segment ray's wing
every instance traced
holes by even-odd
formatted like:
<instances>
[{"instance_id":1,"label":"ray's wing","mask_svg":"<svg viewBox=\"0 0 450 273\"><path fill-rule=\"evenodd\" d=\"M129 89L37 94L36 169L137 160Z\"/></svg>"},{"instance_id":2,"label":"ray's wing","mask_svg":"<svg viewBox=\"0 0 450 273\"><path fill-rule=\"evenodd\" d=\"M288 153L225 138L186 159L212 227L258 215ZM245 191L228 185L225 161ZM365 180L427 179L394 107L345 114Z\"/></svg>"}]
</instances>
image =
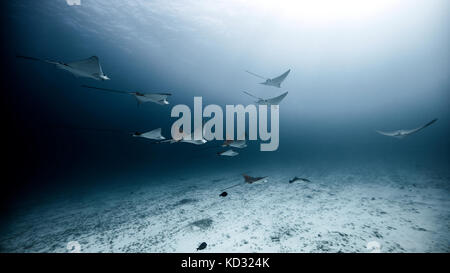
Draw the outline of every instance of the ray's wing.
<instances>
[{"instance_id":1,"label":"ray's wing","mask_svg":"<svg viewBox=\"0 0 450 273\"><path fill-rule=\"evenodd\" d=\"M244 178L245 182L252 182L254 178L245 174L242 174L243 178Z\"/></svg>"},{"instance_id":2,"label":"ray's wing","mask_svg":"<svg viewBox=\"0 0 450 273\"><path fill-rule=\"evenodd\" d=\"M149 94L144 94L145 97L155 101L162 101L166 99L168 97L172 95L168 93L147 93Z\"/></svg>"},{"instance_id":3,"label":"ray's wing","mask_svg":"<svg viewBox=\"0 0 450 273\"><path fill-rule=\"evenodd\" d=\"M82 71L91 75L97 74L98 75L103 75L103 73L99 62L99 58L97 56L93 56L87 59L69 63L67 65L72 68Z\"/></svg>"},{"instance_id":4,"label":"ray's wing","mask_svg":"<svg viewBox=\"0 0 450 273\"><path fill-rule=\"evenodd\" d=\"M288 92L286 92L282 94L281 95L267 100L270 104L274 105L278 105L284 98L285 97L287 96Z\"/></svg>"},{"instance_id":5,"label":"ray's wing","mask_svg":"<svg viewBox=\"0 0 450 273\"><path fill-rule=\"evenodd\" d=\"M392 131L388 132L376 130L377 133L387 136L395 137L398 133L398 131Z\"/></svg>"},{"instance_id":6,"label":"ray's wing","mask_svg":"<svg viewBox=\"0 0 450 273\"><path fill-rule=\"evenodd\" d=\"M166 139L162 136L161 132L161 128L158 128L151 131L143 133L141 136L145 138L158 139Z\"/></svg>"},{"instance_id":7,"label":"ray's wing","mask_svg":"<svg viewBox=\"0 0 450 273\"><path fill-rule=\"evenodd\" d=\"M290 69L281 75L277 77L272 79L272 83L273 82L280 84L283 82L290 72Z\"/></svg>"},{"instance_id":8,"label":"ray's wing","mask_svg":"<svg viewBox=\"0 0 450 273\"><path fill-rule=\"evenodd\" d=\"M168 143L173 143L178 142L172 139L165 139L163 140L158 140L151 143L153 144Z\"/></svg>"},{"instance_id":9,"label":"ray's wing","mask_svg":"<svg viewBox=\"0 0 450 273\"><path fill-rule=\"evenodd\" d=\"M417 132L429 126L435 122L437 121L437 119L433 119L433 120L424 125L420 127L415 129L409 130L406 131L406 134L412 134Z\"/></svg>"},{"instance_id":10,"label":"ray's wing","mask_svg":"<svg viewBox=\"0 0 450 273\"><path fill-rule=\"evenodd\" d=\"M226 151L225 151L217 153L217 154L223 156L221 155L226 156L235 156L239 154L231 149Z\"/></svg>"}]
</instances>

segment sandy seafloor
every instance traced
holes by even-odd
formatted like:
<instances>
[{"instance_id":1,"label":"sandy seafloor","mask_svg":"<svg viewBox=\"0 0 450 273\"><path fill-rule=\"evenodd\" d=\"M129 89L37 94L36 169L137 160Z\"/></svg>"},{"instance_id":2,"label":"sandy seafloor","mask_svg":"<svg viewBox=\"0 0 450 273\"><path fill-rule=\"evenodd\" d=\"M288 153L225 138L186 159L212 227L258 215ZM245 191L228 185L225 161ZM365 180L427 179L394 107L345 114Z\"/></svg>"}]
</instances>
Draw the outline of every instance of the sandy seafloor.
<instances>
[{"instance_id":1,"label":"sandy seafloor","mask_svg":"<svg viewBox=\"0 0 450 273\"><path fill-rule=\"evenodd\" d=\"M382 252L450 252L450 173L446 168L413 167L391 167L380 164L367 166L350 166L331 169L326 165L294 165L287 167L256 166L248 171L251 176L269 175L269 182L257 185L245 185L228 190L229 195L224 198L219 196L221 189L243 180L238 169L226 168L219 170L202 169L144 178L138 183L114 183L107 187L87 190L76 193L66 192L21 208L3 228L0 237L1 252L69 252L66 248L69 241L78 241L82 252L196 252L196 247L202 242L207 242L208 246L203 252L368 252L367 243L373 241L379 242ZM300 182L289 184L288 180L295 175L309 178L312 183Z\"/></svg>"}]
</instances>

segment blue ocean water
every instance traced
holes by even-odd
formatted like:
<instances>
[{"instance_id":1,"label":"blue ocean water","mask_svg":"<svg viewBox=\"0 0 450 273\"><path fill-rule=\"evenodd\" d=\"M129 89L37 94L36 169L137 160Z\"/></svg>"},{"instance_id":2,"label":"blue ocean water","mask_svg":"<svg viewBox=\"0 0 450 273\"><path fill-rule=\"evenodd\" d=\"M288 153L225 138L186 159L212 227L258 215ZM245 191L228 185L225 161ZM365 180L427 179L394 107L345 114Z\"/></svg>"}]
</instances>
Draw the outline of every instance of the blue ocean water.
<instances>
[{"instance_id":1,"label":"blue ocean water","mask_svg":"<svg viewBox=\"0 0 450 273\"><path fill-rule=\"evenodd\" d=\"M371 166L410 173L425 170L434 175L446 175L450 161L450 86L448 1L397 1L367 13L347 13L354 5L345 6L342 13L329 14L316 6L309 16L294 13L301 5L272 12L270 0L263 5L236 1L108 1L81 0L81 5L70 6L64 1L21 1L3 3L3 63L7 70L4 75L4 109L11 133L6 136L10 161L18 182L11 180L5 219L12 222L16 219L15 208L25 206L34 199L33 206L61 192L70 193L78 188L101 189L110 185L129 185L135 183L160 184L196 173L251 173L258 176L269 170L272 175L296 176L299 170L288 172L289 167L327 172L359 168L371 172ZM132 132L162 128L163 135L169 138L171 125L177 119L169 117L172 106L179 104L193 105L193 96L202 96L204 105L251 104L254 100L241 91L248 91L261 97L274 97L288 90L288 95L280 105L280 145L276 152L260 152L258 141L253 141L234 158L225 158L215 155L221 148L203 149L221 143L216 142L198 146L187 144L151 144L148 140L133 138L130 134L107 132L113 130ZM16 54L67 62L98 56L104 72L112 80L102 82L74 76L51 65L19 59ZM134 97L81 88L82 84L122 90L171 93L169 105L146 104L137 106ZM439 120L416 134L400 139L379 135L376 130L414 129L435 118ZM272 78L289 69L291 73L279 88L260 85L261 80L244 71L248 70Z\"/></svg>"}]
</instances>

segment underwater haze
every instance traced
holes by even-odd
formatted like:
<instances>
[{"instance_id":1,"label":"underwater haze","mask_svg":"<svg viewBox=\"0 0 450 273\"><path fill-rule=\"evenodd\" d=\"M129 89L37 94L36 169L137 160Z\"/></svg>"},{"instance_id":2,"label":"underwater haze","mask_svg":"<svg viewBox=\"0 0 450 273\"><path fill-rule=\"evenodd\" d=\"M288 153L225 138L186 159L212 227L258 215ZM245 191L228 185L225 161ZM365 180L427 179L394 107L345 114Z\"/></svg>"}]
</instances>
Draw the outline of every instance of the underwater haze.
<instances>
[{"instance_id":1,"label":"underwater haze","mask_svg":"<svg viewBox=\"0 0 450 273\"><path fill-rule=\"evenodd\" d=\"M450 23L450 3L444 0L318 1L241 1L83 0L79 1L51 0L32 1L19 0L2 3L2 52L5 71L2 76L2 115L4 119L5 172L10 178L5 183L2 198L0 252L69 252L68 242L78 242L82 252L194 252L202 242L207 242L206 252L370 252L374 241L380 252L450 252ZM162 135L169 139L172 123L171 108L184 103L193 109L194 96L202 97L204 105L248 105L256 102L242 91L267 99L289 92L279 106L279 149L269 152L260 151L260 141L248 141L245 149L232 148L240 154L232 157L218 156L223 141L213 141L200 145L185 143L153 143L148 139L132 137L132 133L162 128ZM102 81L75 76L50 64L17 58L17 54L66 63L98 56L103 72L112 80ZM170 93L169 106L150 103L138 104L133 96L83 88L82 85L147 93ZM259 84L264 81L245 71L273 78L291 69L280 88ZM438 121L401 139L377 133L419 128L434 119ZM245 183L242 174L268 178L264 183ZM225 188L240 183L238 187L227 189L228 196L219 196ZM295 177L309 180L288 182Z\"/></svg>"}]
</instances>

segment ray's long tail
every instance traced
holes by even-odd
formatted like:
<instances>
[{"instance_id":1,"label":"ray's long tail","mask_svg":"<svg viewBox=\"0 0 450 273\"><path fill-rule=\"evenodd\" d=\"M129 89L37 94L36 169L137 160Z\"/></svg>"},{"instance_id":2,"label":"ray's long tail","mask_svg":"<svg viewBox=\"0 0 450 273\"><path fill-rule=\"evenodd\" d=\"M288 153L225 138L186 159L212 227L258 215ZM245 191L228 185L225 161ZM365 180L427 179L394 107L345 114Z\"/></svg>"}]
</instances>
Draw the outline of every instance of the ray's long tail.
<instances>
[{"instance_id":1,"label":"ray's long tail","mask_svg":"<svg viewBox=\"0 0 450 273\"><path fill-rule=\"evenodd\" d=\"M224 191L228 189L243 185L243 183L241 183L234 185L223 189L220 191Z\"/></svg>"},{"instance_id":2,"label":"ray's long tail","mask_svg":"<svg viewBox=\"0 0 450 273\"><path fill-rule=\"evenodd\" d=\"M247 70L244 72L246 72L252 75L260 78L264 80L267 80L267 78L260 75L254 73Z\"/></svg>"}]
</instances>

